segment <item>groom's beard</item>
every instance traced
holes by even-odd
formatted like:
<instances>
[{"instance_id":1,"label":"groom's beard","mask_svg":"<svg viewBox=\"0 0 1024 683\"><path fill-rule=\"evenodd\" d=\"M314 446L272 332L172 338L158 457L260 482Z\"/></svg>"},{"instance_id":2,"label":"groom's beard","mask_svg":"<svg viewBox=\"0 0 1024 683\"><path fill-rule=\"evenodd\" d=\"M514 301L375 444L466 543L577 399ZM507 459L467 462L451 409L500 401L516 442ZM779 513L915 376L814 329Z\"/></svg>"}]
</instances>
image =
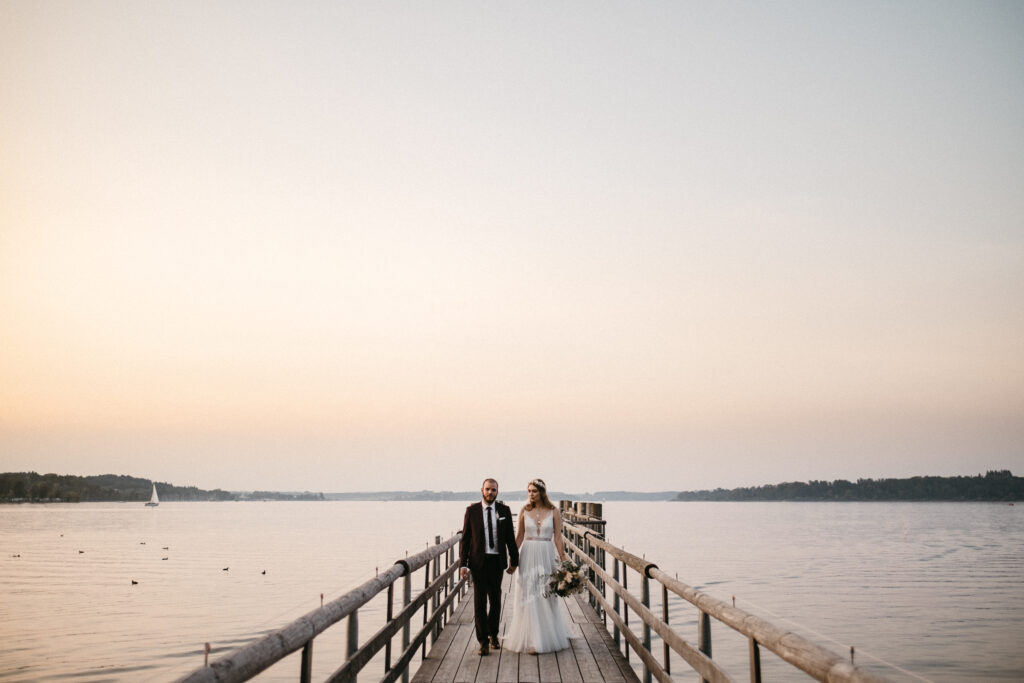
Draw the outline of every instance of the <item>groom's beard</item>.
<instances>
[{"instance_id":1,"label":"groom's beard","mask_svg":"<svg viewBox=\"0 0 1024 683\"><path fill-rule=\"evenodd\" d=\"M483 495L483 500L486 504L490 505L491 504L496 500L497 494L495 494L492 496Z\"/></svg>"}]
</instances>

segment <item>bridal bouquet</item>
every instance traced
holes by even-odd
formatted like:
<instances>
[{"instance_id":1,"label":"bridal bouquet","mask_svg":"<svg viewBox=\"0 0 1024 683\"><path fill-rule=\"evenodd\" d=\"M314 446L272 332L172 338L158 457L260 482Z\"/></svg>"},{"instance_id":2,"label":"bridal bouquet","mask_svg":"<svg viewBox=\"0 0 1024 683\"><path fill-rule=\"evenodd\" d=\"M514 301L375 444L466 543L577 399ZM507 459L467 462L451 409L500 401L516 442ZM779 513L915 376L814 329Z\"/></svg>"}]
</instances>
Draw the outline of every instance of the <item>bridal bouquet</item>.
<instances>
[{"instance_id":1,"label":"bridal bouquet","mask_svg":"<svg viewBox=\"0 0 1024 683\"><path fill-rule=\"evenodd\" d=\"M550 574L547 586L544 594L546 598L555 595L565 597L585 590L585 574L583 568L569 560L564 560L557 565L554 571Z\"/></svg>"}]
</instances>

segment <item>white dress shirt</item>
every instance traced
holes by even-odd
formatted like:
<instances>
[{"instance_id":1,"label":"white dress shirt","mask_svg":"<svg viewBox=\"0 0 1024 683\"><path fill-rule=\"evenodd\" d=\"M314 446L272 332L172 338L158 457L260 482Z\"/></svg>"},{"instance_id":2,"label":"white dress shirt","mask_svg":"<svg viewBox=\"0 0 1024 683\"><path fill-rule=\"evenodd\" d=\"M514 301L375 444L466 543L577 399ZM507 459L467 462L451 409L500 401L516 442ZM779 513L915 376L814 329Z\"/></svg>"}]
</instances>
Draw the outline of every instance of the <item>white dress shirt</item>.
<instances>
[{"instance_id":1,"label":"white dress shirt","mask_svg":"<svg viewBox=\"0 0 1024 683\"><path fill-rule=\"evenodd\" d=\"M485 550L486 554L498 554L497 537L498 539L498 514L495 503L489 504L483 503L483 518L484 522L483 527ZM489 537L488 539L487 526L488 510L491 510L491 520L494 543L492 544Z\"/></svg>"}]
</instances>

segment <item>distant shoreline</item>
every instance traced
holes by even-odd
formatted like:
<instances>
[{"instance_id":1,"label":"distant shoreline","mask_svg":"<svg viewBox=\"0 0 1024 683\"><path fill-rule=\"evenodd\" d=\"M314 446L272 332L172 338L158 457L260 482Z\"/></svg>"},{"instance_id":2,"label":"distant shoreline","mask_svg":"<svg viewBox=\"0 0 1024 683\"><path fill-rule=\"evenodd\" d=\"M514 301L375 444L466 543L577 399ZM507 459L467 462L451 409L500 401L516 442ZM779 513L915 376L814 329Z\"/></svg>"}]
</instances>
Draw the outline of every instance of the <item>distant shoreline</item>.
<instances>
[{"instance_id":1,"label":"distant shoreline","mask_svg":"<svg viewBox=\"0 0 1024 683\"><path fill-rule=\"evenodd\" d=\"M633 492L629 491L602 491L582 493L550 492L552 500L604 502L894 502L1013 502L1024 499L1024 478L1014 476L1008 469L971 476L943 477L916 477L901 479L870 479L798 482L788 482L757 487L692 491ZM443 502L474 502L480 497L477 491L398 491L315 493L258 491L238 492L181 487L125 475L76 476L24 472L0 474L0 503L15 504L98 502L148 502L154 483L162 502L222 501L226 502L285 501L373 501L387 502L418 501ZM526 500L526 491L505 491L500 497L506 500Z\"/></svg>"},{"instance_id":2,"label":"distant shoreline","mask_svg":"<svg viewBox=\"0 0 1024 683\"><path fill-rule=\"evenodd\" d=\"M923 476L900 479L859 479L855 482L844 480L826 481L792 482L755 487L684 492L679 493L675 500L686 502L896 502L1013 502L1024 499L1024 478L1013 476L1009 470L988 471L985 475L948 477Z\"/></svg>"}]
</instances>

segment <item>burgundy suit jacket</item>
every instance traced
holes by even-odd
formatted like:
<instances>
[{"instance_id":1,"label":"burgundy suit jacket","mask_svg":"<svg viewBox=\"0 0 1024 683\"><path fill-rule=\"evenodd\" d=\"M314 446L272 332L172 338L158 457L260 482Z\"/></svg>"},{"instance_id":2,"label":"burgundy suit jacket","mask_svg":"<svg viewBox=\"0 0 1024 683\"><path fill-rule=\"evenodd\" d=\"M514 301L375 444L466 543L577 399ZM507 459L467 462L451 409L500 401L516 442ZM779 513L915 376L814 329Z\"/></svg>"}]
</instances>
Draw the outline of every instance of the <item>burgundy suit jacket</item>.
<instances>
[{"instance_id":1,"label":"burgundy suit jacket","mask_svg":"<svg viewBox=\"0 0 1024 683\"><path fill-rule=\"evenodd\" d=\"M460 566L476 570L483 569L486 550L486 529L483 514L483 502L477 502L466 509L460 545ZM496 501L493 508L497 518L495 532L497 536L496 543L502 568L518 566L519 558L518 548L515 541L515 527L510 509L502 503Z\"/></svg>"}]
</instances>

